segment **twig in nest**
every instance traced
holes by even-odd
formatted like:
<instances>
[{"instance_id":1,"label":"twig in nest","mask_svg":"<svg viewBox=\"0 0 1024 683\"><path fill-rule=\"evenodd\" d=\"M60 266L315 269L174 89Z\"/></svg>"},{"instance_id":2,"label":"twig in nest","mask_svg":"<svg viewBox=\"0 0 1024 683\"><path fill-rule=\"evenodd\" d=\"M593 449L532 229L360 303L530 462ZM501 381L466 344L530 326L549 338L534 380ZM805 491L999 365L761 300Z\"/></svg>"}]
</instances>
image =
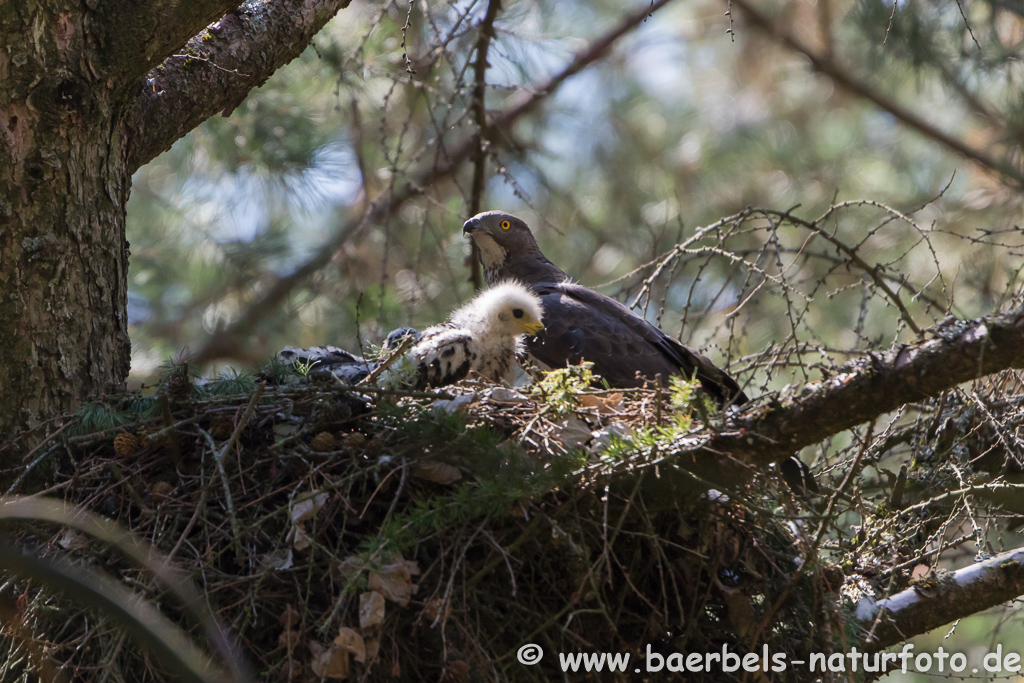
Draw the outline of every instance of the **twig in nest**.
<instances>
[{"instance_id":1,"label":"twig in nest","mask_svg":"<svg viewBox=\"0 0 1024 683\"><path fill-rule=\"evenodd\" d=\"M397 349L393 352L383 361L369 374L357 383L356 386L360 386L373 383L393 362L403 355L408 348L413 344L414 337L410 336L405 338Z\"/></svg>"},{"instance_id":2,"label":"twig in nest","mask_svg":"<svg viewBox=\"0 0 1024 683\"><path fill-rule=\"evenodd\" d=\"M166 442L171 454L173 462L177 465L181 460L181 453L176 431L173 428L174 424L168 397L162 392L157 400L160 408L165 428L160 432L167 432L167 437Z\"/></svg>"},{"instance_id":3,"label":"twig in nest","mask_svg":"<svg viewBox=\"0 0 1024 683\"><path fill-rule=\"evenodd\" d=\"M225 495L225 503L231 524L233 537L232 542L239 562L244 566L244 556L241 545L241 537L239 523L234 508L232 495L223 464L224 456L237 442L243 429L247 424L266 386L265 380L258 385L242 417L236 426L230 438L219 452L214 451L214 457ZM201 430L208 439L212 441L212 437L208 436L205 431Z\"/></svg>"},{"instance_id":4,"label":"twig in nest","mask_svg":"<svg viewBox=\"0 0 1024 683\"><path fill-rule=\"evenodd\" d=\"M27 465L7 490L6 495L13 495L17 489L28 475L38 464L44 460L60 446L61 442L59 441L47 449ZM25 457L26 460L34 454L41 448L62 433L66 428L73 423L67 422L57 430L48 436L34 448Z\"/></svg>"}]
</instances>

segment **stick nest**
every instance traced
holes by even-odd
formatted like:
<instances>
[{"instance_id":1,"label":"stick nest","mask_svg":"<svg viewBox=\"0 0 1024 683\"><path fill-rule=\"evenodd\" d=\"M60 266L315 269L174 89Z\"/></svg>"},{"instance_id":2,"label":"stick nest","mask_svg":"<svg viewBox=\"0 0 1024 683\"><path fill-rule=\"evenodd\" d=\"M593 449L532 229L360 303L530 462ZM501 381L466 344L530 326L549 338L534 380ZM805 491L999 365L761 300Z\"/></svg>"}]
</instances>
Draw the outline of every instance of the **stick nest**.
<instances>
[{"instance_id":1,"label":"stick nest","mask_svg":"<svg viewBox=\"0 0 1024 683\"><path fill-rule=\"evenodd\" d=\"M80 413L75 425L38 444L24 465L5 473L5 482L20 493L45 493L110 517L153 545L190 576L237 639L259 678L272 681L359 680L487 681L560 679L559 653L630 653L628 674L595 674L606 680L633 678L648 650L662 654L722 652L828 652L843 648L842 616L834 605L843 573L810 560L800 520L808 514L771 475L744 492L715 493L694 480L692 489L662 486L678 452L713 429L716 417L688 385L626 391L588 389L591 377L568 371L525 391L466 382L435 393L341 386L268 372L259 384L237 376L222 387L195 385L183 396L180 368L174 391L109 399ZM161 669L114 624L28 582L10 580L3 590L9 614L19 614L20 626L3 636L9 653L5 680L27 680L48 666L69 680L164 681ZM164 595L144 571L69 530L28 524L20 530L21 542L98 567L164 609ZM545 656L534 667L521 664L516 655L527 642L542 646ZM170 607L163 610L201 642L200 630ZM718 669L689 675L688 680L724 680Z\"/></svg>"}]
</instances>

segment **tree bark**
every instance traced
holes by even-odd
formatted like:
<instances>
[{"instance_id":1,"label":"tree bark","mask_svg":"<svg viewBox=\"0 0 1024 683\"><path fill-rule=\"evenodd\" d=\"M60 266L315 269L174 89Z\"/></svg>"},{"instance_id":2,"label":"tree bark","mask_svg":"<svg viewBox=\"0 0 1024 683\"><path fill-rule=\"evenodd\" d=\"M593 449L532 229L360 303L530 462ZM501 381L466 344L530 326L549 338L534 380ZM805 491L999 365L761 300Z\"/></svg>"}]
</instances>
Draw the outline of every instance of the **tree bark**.
<instances>
[{"instance_id":1,"label":"tree bark","mask_svg":"<svg viewBox=\"0 0 1024 683\"><path fill-rule=\"evenodd\" d=\"M146 4L147 12L122 0L100 0L59 10L37 3L0 4L0 452L24 450L11 439L22 430L72 410L98 393L123 389L130 365L127 312L128 245L125 238L125 213L132 173L210 115L234 106L278 68L300 54L314 34L350 0L265 0L230 12L221 30L198 35L208 22L239 3L225 0ZM194 35L187 56L174 54Z\"/></svg>"},{"instance_id":2,"label":"tree bark","mask_svg":"<svg viewBox=\"0 0 1024 683\"><path fill-rule=\"evenodd\" d=\"M130 352L126 317L128 250L124 230L130 177L125 160L125 125L119 114L117 84L98 77L92 69L96 54L84 11L51 13L38 6L17 9L9 3L0 16L0 138L0 344L0 439L10 438L18 427L34 425L43 416L60 414L101 390L122 388L129 368Z\"/></svg>"},{"instance_id":3,"label":"tree bark","mask_svg":"<svg viewBox=\"0 0 1024 683\"><path fill-rule=\"evenodd\" d=\"M682 443L671 453L661 453L643 465L632 461L613 477L613 488L628 495L642 475L645 490L666 504L716 485L726 490L742 488L755 474L809 446L910 403L937 396L949 388L1007 369L1024 367L1024 309L970 321L960 321L931 331L934 337L913 342L887 353L867 355L851 362L838 373L824 381L804 384L795 395L776 397L761 405L756 404L726 421L725 430Z\"/></svg>"}]
</instances>

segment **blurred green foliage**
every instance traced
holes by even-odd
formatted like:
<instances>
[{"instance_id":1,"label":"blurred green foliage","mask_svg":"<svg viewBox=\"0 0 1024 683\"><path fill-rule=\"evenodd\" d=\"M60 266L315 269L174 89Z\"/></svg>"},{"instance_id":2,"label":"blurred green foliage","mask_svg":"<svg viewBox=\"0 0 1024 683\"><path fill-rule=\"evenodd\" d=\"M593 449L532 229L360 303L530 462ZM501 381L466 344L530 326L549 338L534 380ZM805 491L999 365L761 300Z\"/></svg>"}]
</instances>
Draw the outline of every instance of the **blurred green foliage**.
<instances>
[{"instance_id":1,"label":"blurred green foliage","mask_svg":"<svg viewBox=\"0 0 1024 683\"><path fill-rule=\"evenodd\" d=\"M912 225L872 205L838 210L823 224L872 267L880 263L912 287L898 291L918 325L926 328L949 312L970 317L1005 306L1019 282L1019 189L809 70L804 60L744 23L738 9L734 25L717 2L670 3L508 129L490 130L483 208L500 208L522 215L533 227L546 254L575 278L625 300L634 295L651 269L635 272L704 226L752 205L814 218L835 202L868 198L912 216ZM287 275L340 230L356 225L370 203L392 197L478 130L471 114L474 49L486 2L422 5L353 3L328 26L300 58L276 74L228 117L211 119L137 174L128 213L133 361L135 376L150 377L161 360L183 347L197 348L210 332L237 319L277 276ZM802 353L813 347L831 362L908 337L890 300L843 254L805 229L761 221L710 234L665 268L640 306L650 318L723 363L743 358L757 385L774 386L808 376ZM761 8L822 54L828 50L849 74L958 139L1012 161L1019 153L1022 117L1017 58L1024 22L1018 12L983 2L944 4L803 0ZM351 349L378 342L394 326L434 324L470 295L468 245L460 233L471 191L472 164L467 161L452 179L436 183L336 251L331 261L276 310L261 311L262 323L241 356L262 357L285 345L335 344ZM639 3L503 2L488 60L486 106L493 113L518 103ZM800 362L756 371L766 347Z\"/></svg>"}]
</instances>

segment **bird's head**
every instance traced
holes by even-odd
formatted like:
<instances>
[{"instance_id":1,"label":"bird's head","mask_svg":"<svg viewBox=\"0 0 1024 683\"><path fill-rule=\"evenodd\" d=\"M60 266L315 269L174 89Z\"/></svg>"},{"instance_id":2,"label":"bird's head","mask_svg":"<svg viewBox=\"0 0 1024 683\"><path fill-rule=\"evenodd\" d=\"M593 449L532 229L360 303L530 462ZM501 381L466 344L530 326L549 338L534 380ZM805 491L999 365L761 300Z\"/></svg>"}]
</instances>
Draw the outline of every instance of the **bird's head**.
<instances>
[{"instance_id":1,"label":"bird's head","mask_svg":"<svg viewBox=\"0 0 1024 683\"><path fill-rule=\"evenodd\" d=\"M412 344L417 343L423 336L417 329L407 326L398 328L388 334L382 345L382 352L387 353L391 353L397 350L407 339L412 338Z\"/></svg>"},{"instance_id":2,"label":"bird's head","mask_svg":"<svg viewBox=\"0 0 1024 683\"><path fill-rule=\"evenodd\" d=\"M463 233L469 236L479 249L482 263L485 269L492 270L499 268L511 257L539 250L535 239L526 223L515 216L499 211L489 211L478 214L466 221L463 227Z\"/></svg>"},{"instance_id":3,"label":"bird's head","mask_svg":"<svg viewBox=\"0 0 1024 683\"><path fill-rule=\"evenodd\" d=\"M481 292L470 305L478 319L493 333L503 336L535 335L543 330L541 301L529 289L517 282L504 282Z\"/></svg>"}]
</instances>

